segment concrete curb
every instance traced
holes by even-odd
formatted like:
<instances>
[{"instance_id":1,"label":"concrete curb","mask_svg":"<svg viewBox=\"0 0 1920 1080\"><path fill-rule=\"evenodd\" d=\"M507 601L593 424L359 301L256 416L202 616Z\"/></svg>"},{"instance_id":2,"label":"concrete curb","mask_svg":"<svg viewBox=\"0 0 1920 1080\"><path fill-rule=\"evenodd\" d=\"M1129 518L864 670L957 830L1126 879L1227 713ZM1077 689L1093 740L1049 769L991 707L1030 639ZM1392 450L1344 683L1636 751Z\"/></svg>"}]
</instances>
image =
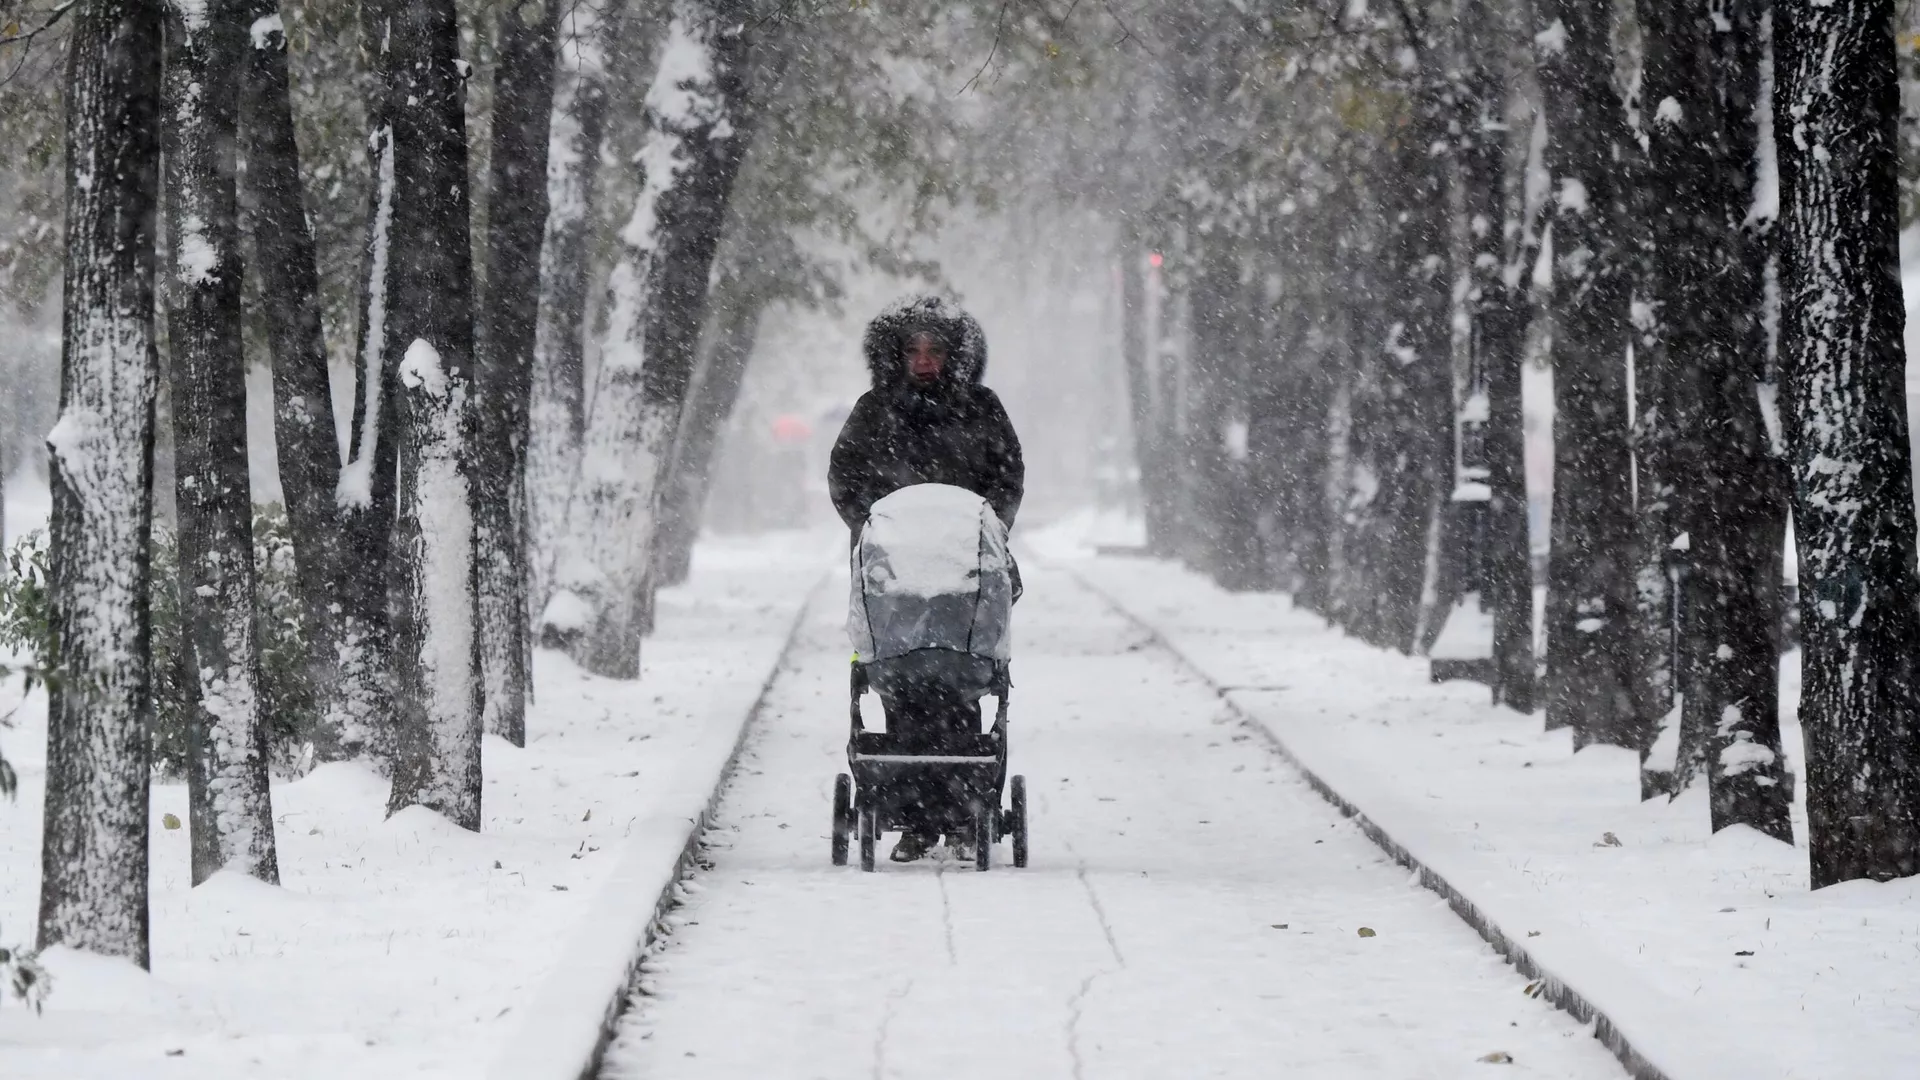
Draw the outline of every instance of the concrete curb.
<instances>
[{"instance_id":1,"label":"concrete curb","mask_svg":"<svg viewBox=\"0 0 1920 1080\"><path fill-rule=\"evenodd\" d=\"M1538 980L1534 994L1595 1028L1593 1033L1635 1080L1678 1080L1673 1074L1656 1064L1591 997L1561 974L1538 960L1524 943L1526 936L1499 925L1479 904L1382 827L1297 755L1273 730L1233 699L1237 689L1221 686L1159 630L1076 570L1052 563L1146 635L1199 681L1215 691L1238 723L1263 739L1275 752L1297 770L1320 796L1357 824L1363 833L1398 863L1416 873L1422 885L1445 899L1454 913L1527 978Z\"/></svg>"},{"instance_id":2,"label":"concrete curb","mask_svg":"<svg viewBox=\"0 0 1920 1080\"><path fill-rule=\"evenodd\" d=\"M825 575L809 589L788 628L777 655L741 723L702 809L659 843L637 847L602 887L594 915L609 907L631 912L653 894L644 930L624 945L607 941L610 921L589 917L570 940L546 984L521 1023L521 1037L510 1040L488 1069L490 1080L591 1080L599 1071L639 975L639 966L653 944L668 931L664 918L677 903L676 890L694 868L706 834L773 687L792 654L808 616L832 575ZM621 948L617 979L609 979L605 952Z\"/></svg>"}]
</instances>

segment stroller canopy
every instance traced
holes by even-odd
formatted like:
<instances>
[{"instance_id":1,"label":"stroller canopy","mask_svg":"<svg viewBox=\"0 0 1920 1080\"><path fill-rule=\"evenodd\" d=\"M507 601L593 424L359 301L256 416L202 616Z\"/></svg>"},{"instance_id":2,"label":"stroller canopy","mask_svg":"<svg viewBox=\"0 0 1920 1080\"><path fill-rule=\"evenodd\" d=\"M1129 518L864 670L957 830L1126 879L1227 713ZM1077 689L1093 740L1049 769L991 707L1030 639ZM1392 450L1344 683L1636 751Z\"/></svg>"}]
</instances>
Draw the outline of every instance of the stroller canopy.
<instances>
[{"instance_id":1,"label":"stroller canopy","mask_svg":"<svg viewBox=\"0 0 1920 1080\"><path fill-rule=\"evenodd\" d=\"M923 649L946 649L998 661L1010 660L1011 562L1005 528L986 500L968 490L948 485L926 484L905 487L875 502L852 554L852 582L848 628L858 663L885 660Z\"/></svg>"}]
</instances>

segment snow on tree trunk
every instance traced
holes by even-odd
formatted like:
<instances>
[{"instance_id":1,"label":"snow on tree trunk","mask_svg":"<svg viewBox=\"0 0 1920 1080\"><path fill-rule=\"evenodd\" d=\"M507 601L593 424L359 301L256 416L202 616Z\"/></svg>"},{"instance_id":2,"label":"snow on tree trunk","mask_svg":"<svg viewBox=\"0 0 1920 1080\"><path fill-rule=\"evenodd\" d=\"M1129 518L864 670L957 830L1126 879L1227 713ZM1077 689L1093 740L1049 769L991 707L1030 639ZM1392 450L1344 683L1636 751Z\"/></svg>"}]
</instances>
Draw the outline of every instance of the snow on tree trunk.
<instances>
[{"instance_id":1,"label":"snow on tree trunk","mask_svg":"<svg viewBox=\"0 0 1920 1080\"><path fill-rule=\"evenodd\" d=\"M608 100L608 64L623 18L624 0L607 0L602 4L569 5L560 20L546 164L548 209L541 253L525 479L531 604L545 604L576 471L585 414L584 344L592 217Z\"/></svg>"},{"instance_id":2,"label":"snow on tree trunk","mask_svg":"<svg viewBox=\"0 0 1920 1080\"><path fill-rule=\"evenodd\" d=\"M398 744L390 813L414 804L438 811L463 828L478 831L481 821L483 727L474 595L474 523L468 467L469 382L456 368L446 365L437 350L422 337L410 344L398 374L406 390L407 419L402 450L401 517L396 526L395 553L402 578L395 622L395 668Z\"/></svg>"},{"instance_id":3,"label":"snow on tree trunk","mask_svg":"<svg viewBox=\"0 0 1920 1080\"><path fill-rule=\"evenodd\" d=\"M173 274L167 288L183 651L191 653L188 775L193 880L196 885L224 867L274 883L278 879L253 601L254 581L236 194L238 82L247 30L241 0L175 0L168 4L164 123L168 226Z\"/></svg>"},{"instance_id":4,"label":"snow on tree trunk","mask_svg":"<svg viewBox=\"0 0 1920 1080\"><path fill-rule=\"evenodd\" d=\"M480 639L485 727L517 746L525 745L525 717L530 683L526 473L529 400L539 296L541 247L548 214L547 161L559 0L503 8L499 17L495 73L487 257L487 296L480 312L477 370L479 444L475 449L479 470L474 491L479 585Z\"/></svg>"},{"instance_id":5,"label":"snow on tree trunk","mask_svg":"<svg viewBox=\"0 0 1920 1080\"><path fill-rule=\"evenodd\" d=\"M392 527L392 678L396 736L389 812L420 804L471 830L480 828L482 718L473 501L472 274L463 63L453 0L380 0L376 17L385 32L385 107L391 133L392 206L389 293L381 371L392 373L398 404L397 514Z\"/></svg>"},{"instance_id":6,"label":"snow on tree trunk","mask_svg":"<svg viewBox=\"0 0 1920 1080\"><path fill-rule=\"evenodd\" d=\"M1649 742L1640 710L1640 668L1633 644L1635 543L1626 369L1630 302L1619 171L1627 135L1623 111L1613 87L1608 7L1574 0L1541 0L1535 6L1535 45L1549 134L1546 161L1554 180L1552 223L1555 393L1555 481L1548 610L1547 726L1572 726L1576 746L1600 743L1640 749Z\"/></svg>"},{"instance_id":7,"label":"snow on tree trunk","mask_svg":"<svg viewBox=\"0 0 1920 1080\"><path fill-rule=\"evenodd\" d=\"M660 477L677 428L694 363L713 261L728 202L748 136L744 97L749 26L738 0L676 0L661 58L646 104L648 135L638 160L645 174L634 212L619 236L620 251L609 286L607 327L554 580L554 592L542 614L542 633L563 643L577 662L599 675L636 678Z\"/></svg>"},{"instance_id":8,"label":"snow on tree trunk","mask_svg":"<svg viewBox=\"0 0 1920 1080\"><path fill-rule=\"evenodd\" d=\"M1811 879L1815 887L1855 878L1883 879L1920 873L1920 769L1913 660L1920 638L1908 418L1903 394L1902 299L1897 246L1897 133L1899 109L1890 4L1881 0L1786 0L1774 6L1776 142L1780 181L1783 425L1790 453L1799 578L1804 677L1800 713L1805 738Z\"/></svg>"},{"instance_id":9,"label":"snow on tree trunk","mask_svg":"<svg viewBox=\"0 0 1920 1080\"><path fill-rule=\"evenodd\" d=\"M245 163L240 195L252 257L248 272L257 274L272 362L278 471L293 544L302 631L307 647L307 674L326 718L311 735L319 761L335 759L342 754L338 674L340 529L334 493L341 465L320 312L317 250L306 213L291 104L286 35L277 0L247 0L243 18L248 39L240 92L240 147Z\"/></svg>"},{"instance_id":10,"label":"snow on tree trunk","mask_svg":"<svg viewBox=\"0 0 1920 1080\"><path fill-rule=\"evenodd\" d=\"M157 361L154 342L155 207L158 193L162 34L160 5L99 0L74 9L66 83L66 227L60 417L47 437L52 491L50 591L60 677L49 689L44 830L38 936L40 946L66 945L148 963L149 723L152 715L149 598L151 499Z\"/></svg>"},{"instance_id":11,"label":"snow on tree trunk","mask_svg":"<svg viewBox=\"0 0 1920 1080\"><path fill-rule=\"evenodd\" d=\"M763 304L742 289L734 289L717 298L711 345L694 378L673 453L655 561L656 580L663 586L684 582L690 570L692 550L700 529L716 447L736 404L757 339Z\"/></svg>"}]
</instances>

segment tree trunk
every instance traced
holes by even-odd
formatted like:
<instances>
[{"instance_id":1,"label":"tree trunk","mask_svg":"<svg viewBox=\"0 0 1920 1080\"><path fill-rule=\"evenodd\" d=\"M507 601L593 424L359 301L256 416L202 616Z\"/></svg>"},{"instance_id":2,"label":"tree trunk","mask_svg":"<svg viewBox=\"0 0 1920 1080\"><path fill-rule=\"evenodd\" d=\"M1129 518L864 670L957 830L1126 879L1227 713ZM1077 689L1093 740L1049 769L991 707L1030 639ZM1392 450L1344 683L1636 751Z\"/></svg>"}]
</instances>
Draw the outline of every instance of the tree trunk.
<instances>
[{"instance_id":1,"label":"tree trunk","mask_svg":"<svg viewBox=\"0 0 1920 1080\"><path fill-rule=\"evenodd\" d=\"M1814 888L1853 878L1886 879L1920 873L1920 753L1916 753L1914 651L1920 644L1920 612L1915 609L1915 526L1908 423L1903 393L1902 300L1897 243L1897 92L1890 3L1885 0L1784 0L1774 9L1781 202L1783 417L1793 475L1804 673L1800 715L1806 742L1811 879Z\"/></svg>"},{"instance_id":2,"label":"tree trunk","mask_svg":"<svg viewBox=\"0 0 1920 1080\"><path fill-rule=\"evenodd\" d=\"M192 847L192 879L197 885L225 867L274 883L278 879L253 597L254 579L236 193L238 82L246 42L243 0L218 0L206 5L168 4L164 123L168 229L173 255L173 280L169 285L169 339L183 653L193 656L187 766Z\"/></svg>"},{"instance_id":3,"label":"tree trunk","mask_svg":"<svg viewBox=\"0 0 1920 1080\"><path fill-rule=\"evenodd\" d=\"M1188 374L1184 395L1185 437L1181 450L1185 458L1182 481L1191 508L1181 534L1180 555L1187 566L1224 584L1231 578L1228 503L1233 497L1233 464L1228 455L1229 427L1237 410L1233 397L1238 343L1235 339L1235 312L1239 299L1239 260L1224 225L1198 238L1189 292L1191 307Z\"/></svg>"},{"instance_id":4,"label":"tree trunk","mask_svg":"<svg viewBox=\"0 0 1920 1080\"><path fill-rule=\"evenodd\" d=\"M484 727L519 747L525 745L525 718L530 680L526 473L529 403L539 297L541 248L548 215L547 163L554 68L554 40L560 0L545 0L503 8L499 18L491 150L486 302L481 310L476 384L479 408L478 480L475 495Z\"/></svg>"},{"instance_id":5,"label":"tree trunk","mask_svg":"<svg viewBox=\"0 0 1920 1080\"><path fill-rule=\"evenodd\" d=\"M44 836L38 936L40 948L64 945L148 963L149 726L152 714L149 600L156 357L154 338L155 209L158 192L162 35L160 5L97 0L74 9L66 83L66 228L60 417L48 437L52 495L50 593L60 678L49 687Z\"/></svg>"},{"instance_id":6,"label":"tree trunk","mask_svg":"<svg viewBox=\"0 0 1920 1080\"><path fill-rule=\"evenodd\" d=\"M358 331L358 359L349 457L339 473L335 499L340 544L334 594L339 616L337 683L329 705L330 721L339 728L343 756L370 753L390 771L394 753L393 644L390 608L390 561L397 505L398 423L397 354L410 342L400 337L399 320L407 314L394 290L395 259L408 253L395 243L400 212L392 83L405 77L392 71L390 7L372 1L361 6L362 47L374 68L368 105L368 148L373 168Z\"/></svg>"},{"instance_id":7,"label":"tree trunk","mask_svg":"<svg viewBox=\"0 0 1920 1080\"><path fill-rule=\"evenodd\" d=\"M464 86L453 0L378 0L379 17L388 30L382 70L392 147L393 197L390 296L382 369L394 371L404 389L398 451L398 515L393 527L393 692L396 717L396 749L389 812L420 804L473 831L480 828L482 734L472 462L472 276Z\"/></svg>"},{"instance_id":8,"label":"tree trunk","mask_svg":"<svg viewBox=\"0 0 1920 1080\"><path fill-rule=\"evenodd\" d=\"M1133 448L1142 517L1150 538L1158 519L1155 506L1159 493L1151 480L1161 448L1155 444L1155 425L1153 415L1153 389L1146 321L1146 242L1136 221L1129 216L1121 222L1117 270L1120 277L1121 357L1125 375Z\"/></svg>"},{"instance_id":9,"label":"tree trunk","mask_svg":"<svg viewBox=\"0 0 1920 1080\"><path fill-rule=\"evenodd\" d=\"M243 16L251 44L244 62L240 94L240 147L245 163L240 194L253 256L249 272L259 274L259 290L272 358L276 441L280 480L292 539L309 677L323 720L309 736L321 762L341 757L346 716L339 683L340 614L335 610L341 586L340 530L335 491L341 464L319 300L318 257L305 206L291 104L286 37L276 0L247 0Z\"/></svg>"},{"instance_id":10,"label":"tree trunk","mask_svg":"<svg viewBox=\"0 0 1920 1080\"><path fill-rule=\"evenodd\" d=\"M1522 391L1525 335L1529 314L1522 276L1532 250L1533 223L1527 220L1518 176L1508 171L1506 125L1507 74L1504 53L1499 47L1470 48L1458 105L1464 128L1460 172L1469 231L1471 260L1469 302L1472 360L1489 403L1482 441L1489 491L1482 562L1486 606L1492 615L1493 701L1527 714L1534 708L1533 596L1525 466L1525 442ZM1470 0L1462 20L1466 41L1505 41L1508 25L1490 0Z\"/></svg>"},{"instance_id":11,"label":"tree trunk","mask_svg":"<svg viewBox=\"0 0 1920 1080\"><path fill-rule=\"evenodd\" d=\"M1696 92L1691 85L1710 69L1697 66L1709 61L1692 10L1654 0L1637 0L1644 55L1640 111L1646 154L1634 154L1633 217L1645 226L1635 237L1636 277L1633 311L1633 432L1637 536L1633 573L1637 602L1634 636L1641 677L1641 715L1652 736L1642 747L1641 792L1643 799L1674 790L1674 770L1666 748L1678 746L1681 715L1678 606L1683 599L1672 578L1688 548L1675 466L1689 460L1683 441L1701 419L1688 364L1708 360L1700 355L1702 320L1731 314L1691 312L1689 305L1716 299L1703 293L1699 275L1717 238L1705 218L1719 215L1713 153L1705 143L1720 120L1710 94Z\"/></svg>"},{"instance_id":12,"label":"tree trunk","mask_svg":"<svg viewBox=\"0 0 1920 1080\"><path fill-rule=\"evenodd\" d=\"M1680 730L1665 736L1675 747L1668 786L1677 793L1704 770L1708 777L1714 829L1742 822L1791 844L1790 791L1778 735L1778 591L1772 553L1784 529L1784 487L1755 392L1765 373L1765 333L1759 321L1766 250L1747 230L1756 146L1753 123L1760 88L1761 28L1756 2L1723 8L1720 26L1709 13L1641 12L1648 35L1647 99L1654 104L1650 133L1655 201L1648 216L1654 227L1656 324L1666 356L1663 409L1674 462L1686 462L1685 482L1668 482L1674 546L1688 568L1681 591Z\"/></svg>"},{"instance_id":13,"label":"tree trunk","mask_svg":"<svg viewBox=\"0 0 1920 1080\"><path fill-rule=\"evenodd\" d=\"M704 315L710 269L751 125L745 99L750 26L737 0L675 0L661 65L647 98L648 138L639 157L647 169L632 218L620 235L621 251L609 285L609 316L576 486L569 500L566 529L554 573L555 591L542 616L542 633L562 643L579 664L598 675L637 678L646 572L650 569L659 481L685 401Z\"/></svg>"},{"instance_id":14,"label":"tree trunk","mask_svg":"<svg viewBox=\"0 0 1920 1080\"><path fill-rule=\"evenodd\" d=\"M549 206L541 255L526 468L527 529L530 552L529 602L536 608L545 604L565 522L568 497L578 472L580 445L585 417L584 325L589 277L592 214L608 101L609 56L622 25L625 0L607 0L602 4L570 5L559 23L557 67L553 82L547 169Z\"/></svg>"},{"instance_id":15,"label":"tree trunk","mask_svg":"<svg viewBox=\"0 0 1920 1080\"><path fill-rule=\"evenodd\" d=\"M1576 747L1597 743L1640 749L1650 742L1641 713L1641 674L1635 651L1634 521L1626 373L1630 297L1618 170L1627 136L1621 102L1613 89L1608 7L1585 0L1538 0L1535 41L1550 135L1546 158L1555 182L1553 218L1556 408L1553 537L1548 609L1547 727L1572 726Z\"/></svg>"},{"instance_id":16,"label":"tree trunk","mask_svg":"<svg viewBox=\"0 0 1920 1080\"><path fill-rule=\"evenodd\" d=\"M658 582L663 585L682 584L690 573L692 552L699 532L710 483L714 451L735 407L755 345L764 304L738 290L717 299L712 343L690 389L672 460L655 567Z\"/></svg>"},{"instance_id":17,"label":"tree trunk","mask_svg":"<svg viewBox=\"0 0 1920 1080\"><path fill-rule=\"evenodd\" d=\"M1395 152L1398 188L1387 200L1391 223L1386 254L1391 286L1391 325L1374 350L1386 393L1383 414L1390 425L1380 458L1381 576L1379 583L1385 603L1381 642L1403 652L1424 652L1438 633L1447 606L1440 603L1438 569L1445 538L1443 509L1453 490L1453 380L1449 243L1448 158L1431 149L1445 142L1448 119L1444 83L1428 48L1410 75L1410 123Z\"/></svg>"}]
</instances>

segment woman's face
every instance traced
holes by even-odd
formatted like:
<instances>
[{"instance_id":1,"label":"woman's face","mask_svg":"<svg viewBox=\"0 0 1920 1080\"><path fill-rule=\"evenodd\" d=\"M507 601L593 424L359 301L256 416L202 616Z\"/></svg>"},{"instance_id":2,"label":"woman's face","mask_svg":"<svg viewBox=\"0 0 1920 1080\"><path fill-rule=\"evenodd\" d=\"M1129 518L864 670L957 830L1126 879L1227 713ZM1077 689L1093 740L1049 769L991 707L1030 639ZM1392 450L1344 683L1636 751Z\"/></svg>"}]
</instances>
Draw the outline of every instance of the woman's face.
<instances>
[{"instance_id":1,"label":"woman's face","mask_svg":"<svg viewBox=\"0 0 1920 1080\"><path fill-rule=\"evenodd\" d=\"M938 379L942 374L948 358L948 350L944 343L932 334L920 331L908 339L905 349L905 357L908 374L916 382L929 383Z\"/></svg>"}]
</instances>

